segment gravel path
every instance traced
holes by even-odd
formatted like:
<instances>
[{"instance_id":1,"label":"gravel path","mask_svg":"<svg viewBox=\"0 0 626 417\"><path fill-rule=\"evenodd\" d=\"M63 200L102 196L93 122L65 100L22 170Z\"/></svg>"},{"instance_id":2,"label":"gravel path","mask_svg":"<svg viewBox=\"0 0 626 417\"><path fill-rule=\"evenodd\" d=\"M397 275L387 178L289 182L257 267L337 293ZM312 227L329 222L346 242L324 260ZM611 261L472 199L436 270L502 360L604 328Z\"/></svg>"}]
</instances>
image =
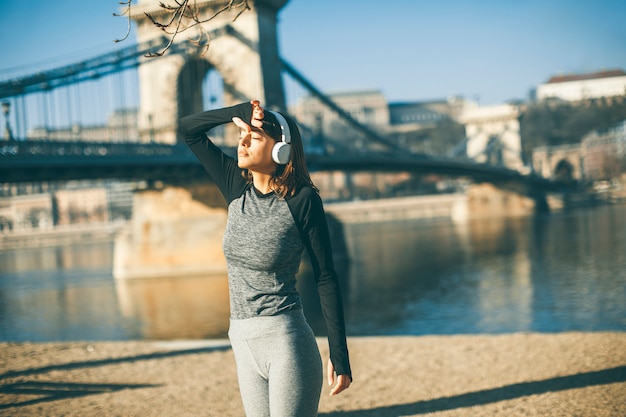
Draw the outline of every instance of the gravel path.
<instances>
[{"instance_id":1,"label":"gravel path","mask_svg":"<svg viewBox=\"0 0 626 417\"><path fill-rule=\"evenodd\" d=\"M349 390L336 397L328 397L328 387L324 387L319 416L354 417L441 416L507 416L626 417L626 333L560 333L556 334L528 334L350 338L349 343L355 381ZM226 340L211 341L142 342L0 343L0 416L173 416L244 416L238 391L233 354ZM323 356L327 357L326 339L318 339Z\"/></svg>"}]
</instances>

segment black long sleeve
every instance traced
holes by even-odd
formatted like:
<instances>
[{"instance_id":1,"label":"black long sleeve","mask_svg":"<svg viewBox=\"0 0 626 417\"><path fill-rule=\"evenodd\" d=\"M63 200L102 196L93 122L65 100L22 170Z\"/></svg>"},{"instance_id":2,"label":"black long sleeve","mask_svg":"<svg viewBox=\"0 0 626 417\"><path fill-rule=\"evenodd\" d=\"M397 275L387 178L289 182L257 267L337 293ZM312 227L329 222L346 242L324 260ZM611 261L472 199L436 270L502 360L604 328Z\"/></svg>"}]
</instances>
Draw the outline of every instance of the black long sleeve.
<instances>
[{"instance_id":1,"label":"black long sleeve","mask_svg":"<svg viewBox=\"0 0 626 417\"><path fill-rule=\"evenodd\" d=\"M308 253L313 271L328 334L330 358L335 368L336 373L352 376L347 345L343 304L339 282L334 265L332 247L326 217L321 198L311 187L303 187L295 196L286 200L302 234L304 243Z\"/></svg>"},{"instance_id":2,"label":"black long sleeve","mask_svg":"<svg viewBox=\"0 0 626 417\"><path fill-rule=\"evenodd\" d=\"M179 130L184 136L186 142L220 190L228 203L239 196L245 186L245 181L241 175L241 170L234 159L224 154L219 147L212 143L206 135L208 131L218 126L231 122L233 117L238 117L245 121L250 121L252 113L252 105L248 103L242 103L234 106L203 112L184 117L179 122Z\"/></svg>"}]
</instances>

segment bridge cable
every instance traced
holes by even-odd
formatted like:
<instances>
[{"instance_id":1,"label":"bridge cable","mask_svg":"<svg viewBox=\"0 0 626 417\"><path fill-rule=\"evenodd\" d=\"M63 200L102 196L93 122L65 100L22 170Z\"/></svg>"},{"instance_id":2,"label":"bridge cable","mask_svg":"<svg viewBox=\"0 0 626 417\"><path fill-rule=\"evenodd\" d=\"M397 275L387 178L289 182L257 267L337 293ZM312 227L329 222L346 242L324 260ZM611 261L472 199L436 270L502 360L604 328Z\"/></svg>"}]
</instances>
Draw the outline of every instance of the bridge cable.
<instances>
[{"instance_id":1,"label":"bridge cable","mask_svg":"<svg viewBox=\"0 0 626 417\"><path fill-rule=\"evenodd\" d=\"M316 88L298 71L286 61L282 58L281 62L283 69L299 82L314 96L327 106L337 113L354 128L363 133L368 137L376 142L385 146L386 147L395 151L406 153L408 151L382 137L371 129L362 124L352 117L351 115Z\"/></svg>"}]
</instances>

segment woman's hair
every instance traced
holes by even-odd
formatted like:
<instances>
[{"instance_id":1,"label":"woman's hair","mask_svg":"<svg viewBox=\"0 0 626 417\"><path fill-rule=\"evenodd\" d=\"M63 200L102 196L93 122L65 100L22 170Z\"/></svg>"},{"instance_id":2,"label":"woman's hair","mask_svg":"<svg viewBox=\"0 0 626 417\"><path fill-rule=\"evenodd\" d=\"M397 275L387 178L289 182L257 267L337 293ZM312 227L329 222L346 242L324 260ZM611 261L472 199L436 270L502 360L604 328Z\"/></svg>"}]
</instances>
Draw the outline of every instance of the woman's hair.
<instances>
[{"instance_id":1,"label":"woman's hair","mask_svg":"<svg viewBox=\"0 0 626 417\"><path fill-rule=\"evenodd\" d=\"M290 158L287 164L283 165L278 164L270 183L275 193L284 198L295 194L297 189L303 186L310 186L314 191L319 192L317 188L313 183L310 177L306 163L301 135L297 125L294 119L281 113L288 123L291 136L290 146L291 146ZM277 142L281 141L282 132L280 124L274 115L270 111L264 112L263 127L264 131ZM252 181L252 174L246 169L243 174L250 184Z\"/></svg>"}]
</instances>

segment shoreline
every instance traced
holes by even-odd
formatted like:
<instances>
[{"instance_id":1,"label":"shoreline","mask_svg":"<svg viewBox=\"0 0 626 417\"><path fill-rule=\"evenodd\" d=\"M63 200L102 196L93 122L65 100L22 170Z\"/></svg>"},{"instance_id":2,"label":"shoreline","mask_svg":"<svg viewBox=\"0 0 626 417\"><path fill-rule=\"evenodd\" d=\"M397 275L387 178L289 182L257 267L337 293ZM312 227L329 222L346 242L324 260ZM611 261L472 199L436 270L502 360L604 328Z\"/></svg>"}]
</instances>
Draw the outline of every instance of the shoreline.
<instances>
[{"instance_id":1,"label":"shoreline","mask_svg":"<svg viewBox=\"0 0 626 417\"><path fill-rule=\"evenodd\" d=\"M519 333L496 335L407 336L351 337L348 341L355 380L350 389L336 397L328 397L328 386L323 387L320 408L320 417L464 416L550 416L609 417L626 415L626 332L568 332L564 333ZM238 389L234 361L228 340L202 340L103 342L0 343L0 415L41 416L243 416ZM317 338L324 361L328 356L326 338Z\"/></svg>"},{"instance_id":2,"label":"shoreline","mask_svg":"<svg viewBox=\"0 0 626 417\"><path fill-rule=\"evenodd\" d=\"M466 200L470 197L463 193L442 193L434 194L396 197L366 200L332 201L325 203L327 213L337 218L341 223L380 222L399 220L434 219L448 218L455 222L462 222L475 218L485 217L485 214L469 213ZM58 225L51 228L0 232L0 250L10 250L75 244L81 242L98 242L112 240L131 220L119 220L117 221ZM584 196L569 197L566 204L557 194L549 196L554 213L565 209L568 204L573 208L584 208L602 205L626 205L626 191L619 193L589 193ZM496 217L517 217L521 215L532 215L531 211L512 215L500 210ZM489 216L496 214L489 212Z\"/></svg>"},{"instance_id":3,"label":"shoreline","mask_svg":"<svg viewBox=\"0 0 626 417\"><path fill-rule=\"evenodd\" d=\"M117 233L127 222L125 221L113 221L102 223L84 223L65 225L58 225L49 229L0 233L0 250L10 250L30 248L37 248L54 246L75 244L83 242L96 242L112 240Z\"/></svg>"}]
</instances>

